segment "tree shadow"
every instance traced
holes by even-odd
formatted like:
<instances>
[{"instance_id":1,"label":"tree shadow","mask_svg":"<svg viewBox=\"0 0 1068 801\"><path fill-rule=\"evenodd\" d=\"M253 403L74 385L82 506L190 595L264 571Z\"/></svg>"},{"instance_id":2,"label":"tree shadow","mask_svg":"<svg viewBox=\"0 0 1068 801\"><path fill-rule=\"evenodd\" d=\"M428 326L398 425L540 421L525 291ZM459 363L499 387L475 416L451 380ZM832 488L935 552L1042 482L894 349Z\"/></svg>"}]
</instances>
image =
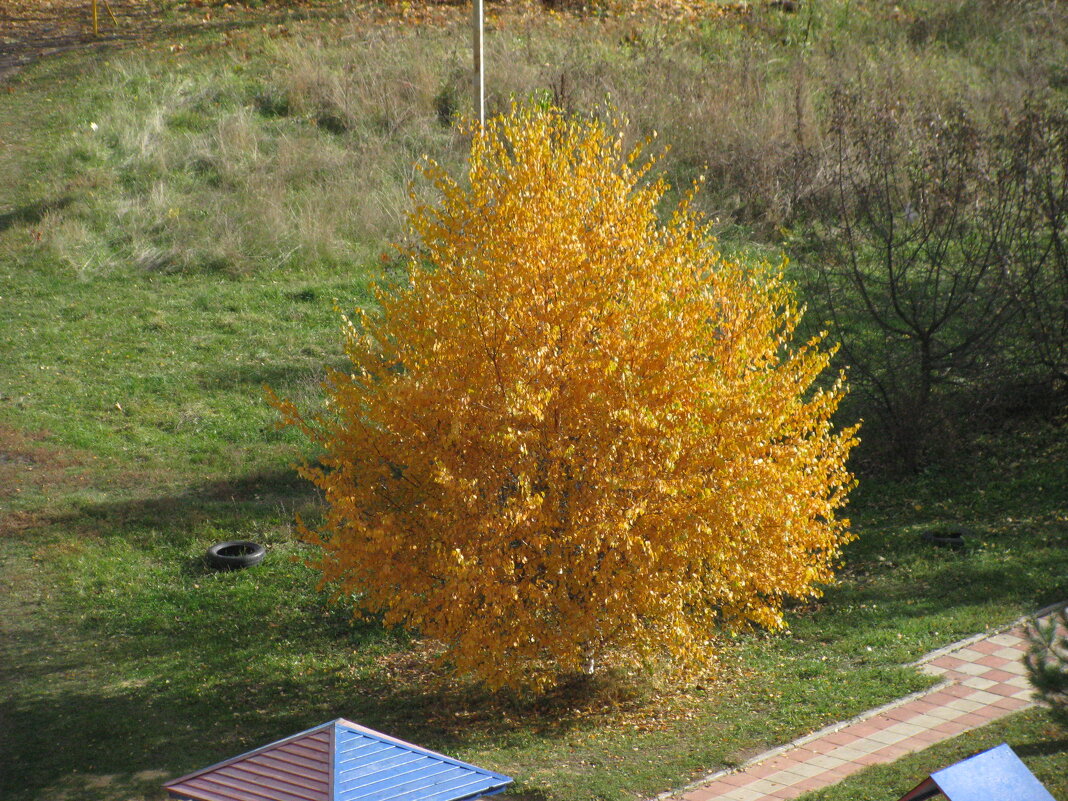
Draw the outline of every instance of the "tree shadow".
<instances>
[{"instance_id":1,"label":"tree shadow","mask_svg":"<svg viewBox=\"0 0 1068 801\"><path fill-rule=\"evenodd\" d=\"M991 567L972 564L964 557L935 568L928 568L921 583L906 579L845 584L830 588L819 605L821 626L830 623L845 628L871 627L876 620L866 615L865 608L881 610L877 618L878 629L886 631L897 629L908 620L921 619L940 614L949 608L958 610L973 609L977 613L997 605L1016 606L1037 609L1063 598L1068 587L1044 587L1032 582L1021 582L1006 571ZM984 625L995 626L1010 622L1002 619L988 619ZM806 616L811 612L806 609L799 613Z\"/></svg>"},{"instance_id":2,"label":"tree shadow","mask_svg":"<svg viewBox=\"0 0 1068 801\"><path fill-rule=\"evenodd\" d=\"M38 225L48 213L61 210L69 206L72 201L71 196L63 196L54 200L40 201L24 205L8 212L0 213L0 233L3 233L15 225Z\"/></svg>"},{"instance_id":3,"label":"tree shadow","mask_svg":"<svg viewBox=\"0 0 1068 801\"><path fill-rule=\"evenodd\" d=\"M295 693L293 684L284 680L266 681L254 685L233 681L222 683L212 694L204 694L158 680L117 693L94 693L60 690L30 704L0 703L0 753L4 754L5 770L0 773L0 797L13 801L52 797L112 799L165 799L162 783L342 716L455 757L465 756L456 743L375 713L377 709L348 702L334 690L310 705L286 702ZM546 797L536 790L518 797L534 801Z\"/></svg>"},{"instance_id":4,"label":"tree shadow","mask_svg":"<svg viewBox=\"0 0 1068 801\"><path fill-rule=\"evenodd\" d=\"M454 677L436 663L431 645L373 620L353 621L350 606L329 604L311 571L271 557L252 570L216 573L202 561L204 525L244 532L279 518L279 510L319 503L314 487L287 468L193 484L182 490L148 497L83 504L48 521L70 530L90 531L98 541L123 538L145 544L147 560L120 567L113 595L111 573L86 578L98 599L57 606L43 625L33 625L10 642L1 674L24 686L0 706L0 759L12 769L0 772L0 798L23 801L51 794L81 799L79 783L89 777L107 777L108 786L85 798L164 797L157 787L162 781L334 718L343 717L456 757L487 738L503 744L535 738L555 738L590 722L590 710L606 702L641 705L642 699L614 686L565 686L554 696L533 700L489 691L473 680ZM138 564L149 564L157 556L178 561L138 584ZM104 552L121 561L126 550Z\"/></svg>"},{"instance_id":5,"label":"tree shadow","mask_svg":"<svg viewBox=\"0 0 1068 801\"><path fill-rule=\"evenodd\" d=\"M263 388L270 387L283 394L284 388L305 385L319 385L326 377L328 370L333 369L343 372L351 369L351 362L343 356L336 356L312 368L305 366L282 365L268 366L256 364L240 364L231 366L225 369L201 371L198 376L198 382L203 388L211 390L227 390L246 387Z\"/></svg>"},{"instance_id":6,"label":"tree shadow","mask_svg":"<svg viewBox=\"0 0 1068 801\"><path fill-rule=\"evenodd\" d=\"M104 536L121 536L136 527L157 526L164 532L176 532L185 535L192 529L209 524L224 528L229 525L253 526L264 519L290 515L292 510L316 506L321 498L314 486L291 468L260 470L246 475L203 481L173 492L152 496L78 504L75 508L62 511L48 517L46 522L83 530L87 528Z\"/></svg>"},{"instance_id":7,"label":"tree shadow","mask_svg":"<svg viewBox=\"0 0 1068 801\"><path fill-rule=\"evenodd\" d=\"M1061 754L1068 751L1068 732L1064 736L1057 739L1044 740L1012 745L1013 751L1022 758L1050 756Z\"/></svg>"},{"instance_id":8,"label":"tree shadow","mask_svg":"<svg viewBox=\"0 0 1068 801\"><path fill-rule=\"evenodd\" d=\"M275 622L224 607L201 604L198 622L164 621L146 626L95 626L91 624L65 631L33 630L20 642L7 669L34 690L20 692L0 704L0 754L6 769L0 772L0 798L17 801L48 797L123 799L131 797L163 798L162 782L341 716L449 755L464 758L466 746L486 737L504 744L530 733L532 726L508 717L508 708L455 682L415 682L381 669L291 669L299 654L318 653L340 619L311 622L292 619ZM353 645L376 647L388 654L390 633L374 622L346 626L345 638ZM556 721L550 727L555 734L567 728L568 721Z\"/></svg>"}]
</instances>

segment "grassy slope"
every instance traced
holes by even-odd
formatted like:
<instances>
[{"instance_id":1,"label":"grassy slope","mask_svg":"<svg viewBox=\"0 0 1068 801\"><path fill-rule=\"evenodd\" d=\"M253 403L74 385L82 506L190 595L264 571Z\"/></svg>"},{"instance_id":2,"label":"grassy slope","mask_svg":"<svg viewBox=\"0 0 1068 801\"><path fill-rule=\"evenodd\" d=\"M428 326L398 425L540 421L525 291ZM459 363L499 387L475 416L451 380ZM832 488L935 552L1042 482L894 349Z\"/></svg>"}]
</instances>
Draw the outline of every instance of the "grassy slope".
<instances>
[{"instance_id":1,"label":"grassy slope","mask_svg":"<svg viewBox=\"0 0 1068 801\"><path fill-rule=\"evenodd\" d=\"M340 714L517 776L516 796L531 799L614 799L654 793L773 744L924 686L926 680L899 666L940 645L1068 595L1068 465L1063 428L1013 431L967 462L908 481L863 486L853 507L861 537L850 550L843 582L818 604L795 612L790 634L725 642L720 682L679 693L638 679L530 707L509 705L430 672L420 644L327 609L290 530L294 510L314 514L314 499L287 467L301 450L293 435L273 431L261 384L315 403L314 380L323 364L338 360L332 298L346 305L366 301L390 217L349 229L342 214L319 230L333 245L319 250L307 227L340 202L347 216L397 202L396 175L424 148L450 159L457 146L437 123L434 102L443 88L432 76L409 82L419 116L388 106L390 92L345 93L313 68L317 52L251 39L238 46L210 38L191 41L184 56L163 53L103 64L85 56L48 62L27 73L0 102L0 183L14 188L0 209L0 346L6 357L0 376L0 501L6 513L0 547L0 681L7 696L2 703L0 796L12 799L158 797L161 780ZM212 541L241 536L268 542L271 558L255 572L207 574L198 557ZM961 555L926 550L916 535L940 521L970 524L978 534ZM370 196L350 206L353 184L330 176L369 162L350 155L378 153L378 172L358 174ZM263 254L250 260L241 248L266 236L256 220L281 207ZM329 154L293 179L294 146ZM1043 758L1068 765L1062 740ZM317 192L279 189L284 176ZM282 112L277 98L306 102ZM393 139L406 143L400 153L382 149ZM235 141L259 155L232 155Z\"/></svg>"}]
</instances>

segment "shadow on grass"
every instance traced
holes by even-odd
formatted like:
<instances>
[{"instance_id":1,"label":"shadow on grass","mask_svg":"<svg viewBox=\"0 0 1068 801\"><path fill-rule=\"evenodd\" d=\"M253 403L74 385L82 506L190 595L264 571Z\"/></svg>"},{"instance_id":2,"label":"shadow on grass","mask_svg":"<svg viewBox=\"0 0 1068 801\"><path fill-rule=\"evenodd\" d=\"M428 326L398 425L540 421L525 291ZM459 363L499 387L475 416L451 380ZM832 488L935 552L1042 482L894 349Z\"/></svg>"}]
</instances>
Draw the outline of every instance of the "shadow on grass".
<instances>
[{"instance_id":1,"label":"shadow on grass","mask_svg":"<svg viewBox=\"0 0 1068 801\"><path fill-rule=\"evenodd\" d=\"M371 665L347 669L334 658L326 669L299 666L294 659L305 647L297 637L309 627L284 623L272 632L263 618L231 626L220 619L226 611L218 609L206 617L201 633L177 624L153 632L110 628L83 631L75 648L68 636L53 659L48 636L22 645L24 659L12 666L28 689L0 706L0 752L6 769L0 772L0 796L8 801L54 797L94 799L163 798L161 782L332 719L343 717L460 758L472 736L506 742L517 735L514 721L502 716L500 707L467 694L462 688L422 690ZM386 635L377 626L362 626L362 637L372 646ZM308 636L307 649L313 653L323 648L321 628ZM567 722L552 721L557 730L567 729ZM103 674L86 683L86 675Z\"/></svg>"},{"instance_id":2,"label":"shadow on grass","mask_svg":"<svg viewBox=\"0 0 1068 801\"><path fill-rule=\"evenodd\" d=\"M907 526L897 531L874 531L863 534L846 548L846 568L843 574L855 591L861 593L890 588L896 598L932 599L940 604L978 602L1015 597L1025 604L1030 601L1044 606L1049 590L1068 592L1068 523L1052 516L1045 519L1027 521L1020 525L989 522L984 526L969 526L961 548L940 547L924 539L923 533L934 528L933 524ZM1050 580L1046 586L1036 583L1028 571ZM1057 583L1058 574L1065 580Z\"/></svg>"},{"instance_id":3,"label":"shadow on grass","mask_svg":"<svg viewBox=\"0 0 1068 801\"><path fill-rule=\"evenodd\" d=\"M68 196L64 196L55 200L34 202L4 213L0 213L0 234L17 225L38 225L48 213L62 210L71 204L72 198Z\"/></svg>"},{"instance_id":4,"label":"shadow on grass","mask_svg":"<svg viewBox=\"0 0 1068 801\"><path fill-rule=\"evenodd\" d=\"M380 698L371 703L350 700L327 683L305 689L290 681L224 682L212 693L202 694L160 678L150 682L109 692L56 691L29 704L0 704L0 746L5 768L0 773L0 796L9 801L43 798L90 799L168 798L160 785L169 780L343 715L428 747L448 750L456 744L447 738L429 736L432 729L398 725L395 714L378 714L395 698ZM518 797L532 801L545 797L536 791Z\"/></svg>"},{"instance_id":5,"label":"shadow on grass","mask_svg":"<svg viewBox=\"0 0 1068 801\"><path fill-rule=\"evenodd\" d=\"M231 526L252 526L266 518L292 517L292 510L313 507L319 503L319 496L313 485L298 475L295 469L288 467L258 472L243 476L203 481L173 492L144 497L139 496L96 502L79 502L74 508L56 513L48 518L49 523L81 529L87 528L104 535L123 535L127 530L149 526L166 531L186 532L199 526L212 524L220 528Z\"/></svg>"},{"instance_id":6,"label":"shadow on grass","mask_svg":"<svg viewBox=\"0 0 1068 801\"><path fill-rule=\"evenodd\" d=\"M0 744L3 748L0 797L19 801L64 794L65 782L78 789L66 797L117 801L139 795L156 799L161 781L334 718L344 717L460 758L489 740L504 748L528 738L555 738L590 721L572 708L589 702L590 688L576 688L540 706L514 703L434 672L423 644L373 622L354 624L345 608L327 606L310 569L277 559L252 570L219 575L206 570L195 558L206 534L257 531L289 519L293 508L316 505L314 489L288 468L209 482L152 497L84 504L56 523L97 533L120 581L113 595L106 580L84 581L81 600L31 629L20 630L18 642L0 652L11 654L8 673L22 685L0 711ZM891 647L868 658L867 637L881 637L884 644L905 630L911 648L928 648L1007 620L990 620L991 613L1009 617L1018 606L1035 607L1068 594L1068 526L1050 522L992 537L991 545L955 551L934 551L908 529L869 533L847 553L851 566L844 581L808 612L800 610L793 637L827 643L826 652L847 655L837 663L872 670L906 655ZM125 565L122 539L138 542L152 560L174 559L159 577L140 582L137 564ZM814 693L832 695L828 683L806 682ZM789 656L792 640L784 636L774 646ZM88 777L110 777L108 787L94 787Z\"/></svg>"},{"instance_id":7,"label":"shadow on grass","mask_svg":"<svg viewBox=\"0 0 1068 801\"><path fill-rule=\"evenodd\" d=\"M4 723L4 778L0 780L0 797L13 800L46 797L48 790L59 790L57 778L79 784L97 784L95 777L109 777L110 787L100 789L99 798L126 798L131 791L161 798L165 795L157 789L161 782L340 716L354 717L369 725L387 728L402 737L414 733L392 724L389 715L376 713L388 697L373 704L348 702L334 687L304 685L290 680L222 681L210 691L202 691L160 677L137 686L127 686L108 692L57 691L28 703L10 703L0 708ZM161 772L147 783L139 774Z\"/></svg>"},{"instance_id":8,"label":"shadow on grass","mask_svg":"<svg viewBox=\"0 0 1068 801\"><path fill-rule=\"evenodd\" d=\"M792 638L804 642L816 642L852 665L908 664L932 650L968 636L1011 623L1016 618L1068 597L1068 526L1052 520L998 540L960 550L935 549L911 532L866 532L846 550L846 567L839 584L828 588L823 599L791 609Z\"/></svg>"},{"instance_id":9,"label":"shadow on grass","mask_svg":"<svg viewBox=\"0 0 1068 801\"><path fill-rule=\"evenodd\" d=\"M309 367L295 367L291 364L269 366L257 364L237 364L226 369L206 370L200 373L197 380L200 386L206 390L214 391L250 387L258 391L267 386L274 388L284 397L288 387L298 386L302 384L318 385L326 373L326 369L330 367L341 370L345 369L346 363L336 359L324 366L316 364L315 368Z\"/></svg>"},{"instance_id":10,"label":"shadow on grass","mask_svg":"<svg viewBox=\"0 0 1068 801\"><path fill-rule=\"evenodd\" d=\"M0 706L0 799L19 801L52 797L107 801L164 797L158 787L163 781L340 716L460 758L486 740L505 745L531 737L553 738L585 722L574 707L584 690L539 707L492 695L471 682L455 679L434 667L430 646L374 620L354 622L349 606L328 604L314 573L297 559L301 552L288 533L269 546L267 559L255 569L213 572L200 559L205 532L196 521L210 523L218 534L254 530L279 518L278 504L290 507L316 500L308 484L287 470L201 483L181 492L149 498L88 504L54 522L66 532L91 530L98 536L62 539L47 547L26 541L24 551L41 575L21 581L27 599L42 590L51 597L46 606L26 607L23 622L7 630L0 646L0 679L12 678L14 691Z\"/></svg>"},{"instance_id":11,"label":"shadow on grass","mask_svg":"<svg viewBox=\"0 0 1068 801\"><path fill-rule=\"evenodd\" d=\"M1068 731L1065 736L1055 739L1036 741L1019 744L1013 744L1012 747L1018 756L1025 758L1056 755L1068 751Z\"/></svg>"}]
</instances>

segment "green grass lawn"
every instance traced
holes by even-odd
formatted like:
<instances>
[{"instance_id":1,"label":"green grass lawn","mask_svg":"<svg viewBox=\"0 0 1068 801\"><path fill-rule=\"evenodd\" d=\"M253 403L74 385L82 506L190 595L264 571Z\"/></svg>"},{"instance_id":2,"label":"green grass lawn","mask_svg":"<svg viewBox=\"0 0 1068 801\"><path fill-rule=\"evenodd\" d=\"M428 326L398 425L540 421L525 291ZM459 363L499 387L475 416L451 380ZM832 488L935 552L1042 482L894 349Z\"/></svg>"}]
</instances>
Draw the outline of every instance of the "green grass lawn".
<instances>
[{"instance_id":1,"label":"green grass lawn","mask_svg":"<svg viewBox=\"0 0 1068 801\"><path fill-rule=\"evenodd\" d=\"M863 480L850 509L860 538L848 548L841 582L816 603L794 608L788 633L724 638L718 677L680 690L649 676L621 677L533 702L499 698L432 670L426 643L329 607L291 527L296 514L315 517L319 500L291 468L308 453L292 431L277 431L263 384L314 409L323 368L341 360L335 308L369 303L369 285L390 272L387 242L400 234L410 162L425 152L454 165L464 148L439 117L462 79L461 54L449 32L420 33L426 65L394 55L414 34L389 28L364 35L351 53L349 27L330 34L309 23L282 36L256 30L192 37L180 52L163 40L124 56L73 55L27 68L0 98L0 544L0 791L4 801L162 799L162 781L339 715L516 777L510 797L541 801L621 800L653 795L777 744L926 686L931 681L905 665L932 649L1068 597L1068 442L1063 424L1024 422L995 431L956 461L907 479ZM597 76L591 53L601 53L620 82L652 63L651 45L584 22L572 28L524 29L494 38L499 52L528 53L519 73L536 86L543 57L566 50L576 73ZM999 726L1031 749L1045 775L1068 774L1068 742L1031 713ZM266 562L246 572L211 573L200 558L213 541L253 538L269 546ZM951 522L975 531L960 553L933 549L919 540L923 530ZM910 762L865 786L888 797L916 771Z\"/></svg>"}]
</instances>

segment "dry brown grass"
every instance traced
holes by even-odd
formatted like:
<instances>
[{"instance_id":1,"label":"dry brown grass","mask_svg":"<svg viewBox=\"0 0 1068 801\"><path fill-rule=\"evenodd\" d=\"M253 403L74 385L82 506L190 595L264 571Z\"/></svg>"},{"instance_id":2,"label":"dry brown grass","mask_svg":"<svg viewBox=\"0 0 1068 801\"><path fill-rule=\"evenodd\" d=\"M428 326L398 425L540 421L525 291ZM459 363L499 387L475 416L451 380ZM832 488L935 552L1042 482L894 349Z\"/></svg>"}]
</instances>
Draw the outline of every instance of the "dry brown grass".
<instances>
[{"instance_id":1,"label":"dry brown grass","mask_svg":"<svg viewBox=\"0 0 1068 801\"><path fill-rule=\"evenodd\" d=\"M425 153L452 169L458 167L467 146L450 128L451 117L470 108L468 12L460 5L402 3L385 6L346 5L346 18L269 30L264 38L243 30L207 44L218 66L209 72L154 75L146 60L126 59L106 73L96 134L79 130L68 148L70 182L94 185L94 200L49 214L49 248L82 275L134 264L148 270L253 273L262 264L366 263L403 234L415 164ZM742 223L765 241L775 241L810 208L828 202L830 162L828 137L832 92L845 85L908 108L967 107L976 118L990 117L1062 74L1064 9L1035 2L1019 3L1011 13L991 0L970 0L1004 43L997 50L967 16L916 0L895 12L874 4L851 11L847 3L808 4L792 15L772 6L684 2L617 3L589 13L549 11L535 0L491 4L486 48L488 111L505 111L513 99L543 98L578 114L601 113L609 103L630 120L627 136L635 141L656 130L670 153L663 163L678 186L704 174L703 210L727 223ZM192 46L174 55L175 64L200 57Z\"/></svg>"}]
</instances>

